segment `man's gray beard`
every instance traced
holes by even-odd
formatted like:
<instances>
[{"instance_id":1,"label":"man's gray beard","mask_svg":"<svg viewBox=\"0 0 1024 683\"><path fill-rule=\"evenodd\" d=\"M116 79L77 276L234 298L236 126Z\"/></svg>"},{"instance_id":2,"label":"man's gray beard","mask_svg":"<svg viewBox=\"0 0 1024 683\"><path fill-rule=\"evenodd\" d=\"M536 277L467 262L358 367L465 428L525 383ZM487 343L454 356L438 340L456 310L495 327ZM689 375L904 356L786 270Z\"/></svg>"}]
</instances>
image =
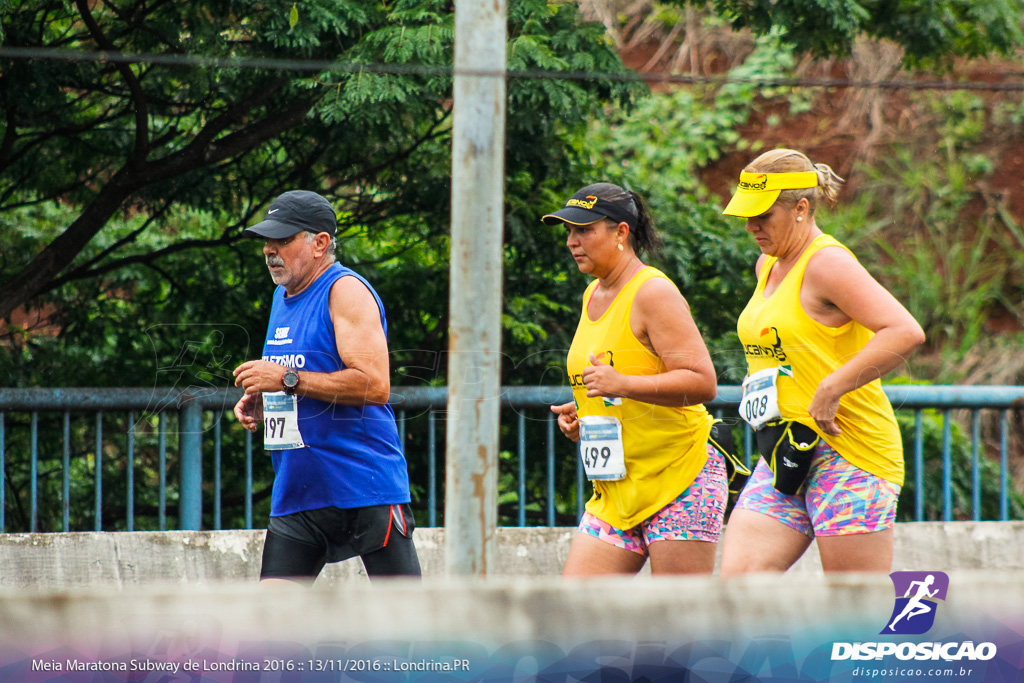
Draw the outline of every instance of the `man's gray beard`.
<instances>
[{"instance_id":1,"label":"man's gray beard","mask_svg":"<svg viewBox=\"0 0 1024 683\"><path fill-rule=\"evenodd\" d=\"M269 270L270 266L278 266L283 267L284 263L283 259L276 257L268 257L266 260L266 265L268 266L268 270L275 285L281 285L282 281L286 281L290 273L286 270L276 273L272 270Z\"/></svg>"}]
</instances>

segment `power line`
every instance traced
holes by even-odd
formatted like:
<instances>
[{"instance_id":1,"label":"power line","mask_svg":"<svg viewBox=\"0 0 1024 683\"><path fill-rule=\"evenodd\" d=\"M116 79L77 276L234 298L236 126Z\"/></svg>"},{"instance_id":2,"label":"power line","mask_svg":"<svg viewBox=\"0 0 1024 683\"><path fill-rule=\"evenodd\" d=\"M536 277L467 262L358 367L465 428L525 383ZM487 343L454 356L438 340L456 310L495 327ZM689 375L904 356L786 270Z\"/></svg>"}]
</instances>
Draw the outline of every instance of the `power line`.
<instances>
[{"instance_id":1,"label":"power line","mask_svg":"<svg viewBox=\"0 0 1024 683\"><path fill-rule=\"evenodd\" d=\"M522 69L489 70L481 69L458 69L442 66L339 62L316 60L251 57L215 57L181 54L151 54L0 46L0 58L15 60L44 60L111 63L146 64L185 67L208 67L222 69L256 69L301 72L439 77L468 76L473 77L501 77L519 80L605 81L654 84L700 85L751 84L767 87L855 89L1024 92L1024 81L999 82L934 80L869 80L845 78L786 77L778 78L740 77L725 75L674 74L662 72L611 72L570 70Z\"/></svg>"}]
</instances>

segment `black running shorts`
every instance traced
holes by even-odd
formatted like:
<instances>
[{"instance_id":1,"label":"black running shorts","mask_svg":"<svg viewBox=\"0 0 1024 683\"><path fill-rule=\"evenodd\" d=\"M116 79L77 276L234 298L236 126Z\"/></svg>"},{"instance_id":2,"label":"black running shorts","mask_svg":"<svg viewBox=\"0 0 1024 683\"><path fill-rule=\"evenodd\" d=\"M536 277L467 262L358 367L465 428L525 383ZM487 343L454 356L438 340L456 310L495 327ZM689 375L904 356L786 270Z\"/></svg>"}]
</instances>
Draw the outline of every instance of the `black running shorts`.
<instances>
[{"instance_id":1,"label":"black running shorts","mask_svg":"<svg viewBox=\"0 0 1024 683\"><path fill-rule=\"evenodd\" d=\"M415 522L409 504L383 505L346 509L331 507L299 512L270 519L263 551L261 578L316 578L325 563L339 562L360 555L369 576L420 576L421 571L412 538Z\"/></svg>"}]
</instances>

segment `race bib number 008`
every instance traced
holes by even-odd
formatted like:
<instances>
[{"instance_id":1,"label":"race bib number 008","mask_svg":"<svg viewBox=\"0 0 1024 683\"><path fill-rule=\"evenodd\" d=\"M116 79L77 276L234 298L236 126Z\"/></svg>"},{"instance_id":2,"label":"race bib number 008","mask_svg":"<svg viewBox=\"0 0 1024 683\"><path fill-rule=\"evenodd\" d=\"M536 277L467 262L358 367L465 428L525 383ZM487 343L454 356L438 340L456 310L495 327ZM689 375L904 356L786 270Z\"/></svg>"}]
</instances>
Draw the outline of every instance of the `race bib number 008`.
<instances>
[{"instance_id":1,"label":"race bib number 008","mask_svg":"<svg viewBox=\"0 0 1024 683\"><path fill-rule=\"evenodd\" d=\"M740 416L755 429L768 422L781 418L778 403L777 379L779 371L779 367L771 367L749 375L742 383L743 394L739 407Z\"/></svg>"},{"instance_id":2,"label":"race bib number 008","mask_svg":"<svg viewBox=\"0 0 1024 683\"><path fill-rule=\"evenodd\" d=\"M297 397L293 395L289 396L281 392L263 393L264 439L264 449L269 450L281 450L305 447L298 425Z\"/></svg>"},{"instance_id":3,"label":"race bib number 008","mask_svg":"<svg viewBox=\"0 0 1024 683\"><path fill-rule=\"evenodd\" d=\"M580 453L587 479L611 481L623 479L626 475L621 421L611 416L586 416L579 418L580 426Z\"/></svg>"}]
</instances>

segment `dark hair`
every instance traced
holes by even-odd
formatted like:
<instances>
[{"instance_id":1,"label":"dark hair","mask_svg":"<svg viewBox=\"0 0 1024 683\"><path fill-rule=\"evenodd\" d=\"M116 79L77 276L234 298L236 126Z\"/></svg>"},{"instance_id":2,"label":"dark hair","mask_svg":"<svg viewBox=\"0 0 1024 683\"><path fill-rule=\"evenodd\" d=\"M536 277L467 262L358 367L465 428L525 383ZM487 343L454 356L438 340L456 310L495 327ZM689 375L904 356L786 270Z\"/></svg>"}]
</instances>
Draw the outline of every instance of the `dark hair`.
<instances>
[{"instance_id":1,"label":"dark hair","mask_svg":"<svg viewBox=\"0 0 1024 683\"><path fill-rule=\"evenodd\" d=\"M644 253L654 253L661 249L662 240L654 226L652 217L646 205L640 195L635 192L611 183L596 183L580 190L588 193L617 205L636 218L635 227L631 228L628 239L631 247L638 256Z\"/></svg>"}]
</instances>

